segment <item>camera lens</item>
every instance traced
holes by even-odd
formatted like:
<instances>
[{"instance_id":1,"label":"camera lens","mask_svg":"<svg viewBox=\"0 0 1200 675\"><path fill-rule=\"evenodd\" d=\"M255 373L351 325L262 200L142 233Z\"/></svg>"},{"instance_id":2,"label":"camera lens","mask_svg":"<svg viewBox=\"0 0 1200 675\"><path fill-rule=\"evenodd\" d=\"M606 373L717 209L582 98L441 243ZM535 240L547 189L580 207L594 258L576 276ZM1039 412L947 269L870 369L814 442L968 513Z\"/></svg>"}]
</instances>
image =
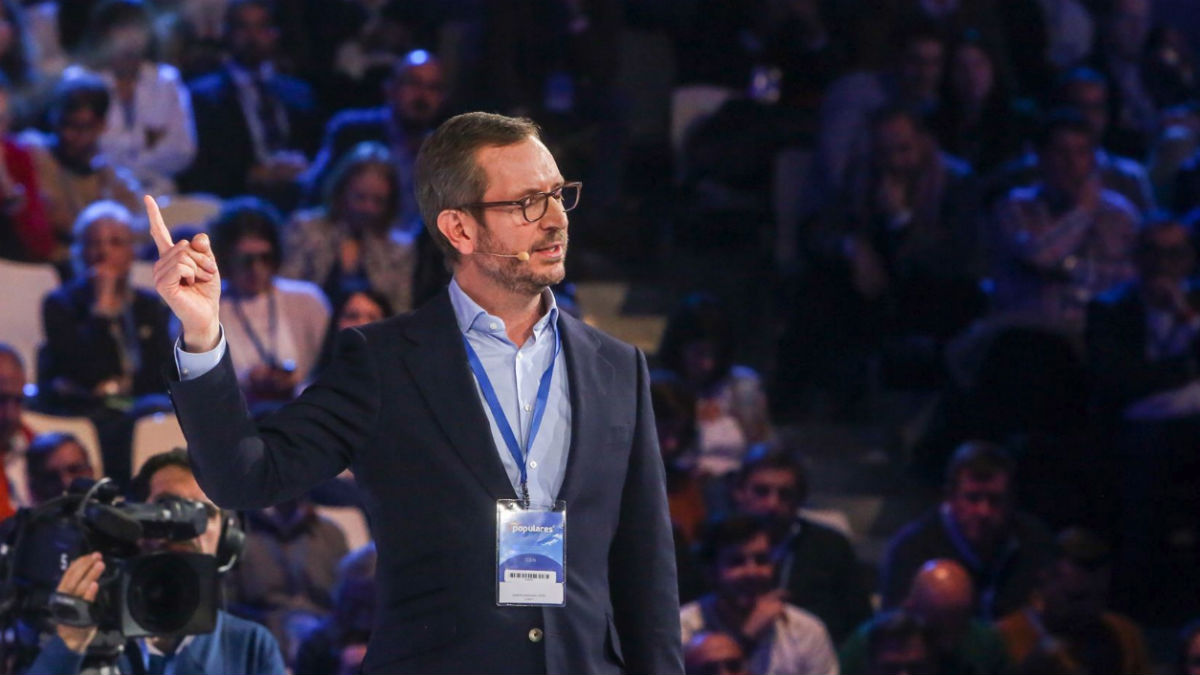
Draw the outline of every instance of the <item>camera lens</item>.
<instances>
[{"instance_id":1,"label":"camera lens","mask_svg":"<svg viewBox=\"0 0 1200 675\"><path fill-rule=\"evenodd\" d=\"M201 580L198 572L185 556L162 554L147 556L134 561L129 571L130 579L126 598L129 614L136 622L154 634L170 634L183 630L198 608L201 600Z\"/></svg>"}]
</instances>

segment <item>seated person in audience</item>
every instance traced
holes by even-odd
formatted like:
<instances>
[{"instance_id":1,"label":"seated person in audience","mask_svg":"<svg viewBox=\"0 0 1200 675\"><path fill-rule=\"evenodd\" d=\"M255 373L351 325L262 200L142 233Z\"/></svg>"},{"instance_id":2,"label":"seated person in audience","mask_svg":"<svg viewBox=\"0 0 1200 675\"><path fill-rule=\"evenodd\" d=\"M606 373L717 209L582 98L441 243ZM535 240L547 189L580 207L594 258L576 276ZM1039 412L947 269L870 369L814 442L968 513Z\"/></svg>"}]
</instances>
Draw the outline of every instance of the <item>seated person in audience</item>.
<instances>
[{"instance_id":1,"label":"seated person in audience","mask_svg":"<svg viewBox=\"0 0 1200 675\"><path fill-rule=\"evenodd\" d=\"M680 377L695 395L698 432L698 471L704 475L721 476L737 471L748 444L766 440L771 434L766 398L759 375L752 368L733 364L736 346L734 328L726 311L714 297L699 292L686 297L668 319L657 354L660 364Z\"/></svg>"},{"instance_id":2,"label":"seated person in audience","mask_svg":"<svg viewBox=\"0 0 1200 675\"><path fill-rule=\"evenodd\" d=\"M1085 119L1095 139L1104 139L1109 125L1110 106L1109 102L1110 94L1108 83L1103 74L1086 67L1077 67L1062 75L1058 83L1056 98L1059 105L1077 110ZM1156 206L1154 194L1146 167L1136 160L1114 155L1097 142L1095 153L1095 166L1102 186L1123 196L1142 214L1150 213ZM1031 151L1001 166L988 181L989 196L1003 196L1015 188L1035 183L1041 172L1038 153Z\"/></svg>"},{"instance_id":3,"label":"seated person in audience","mask_svg":"<svg viewBox=\"0 0 1200 675\"><path fill-rule=\"evenodd\" d=\"M776 519L786 533L777 548L778 586L787 592L787 601L814 614L823 621L835 643L839 644L853 628L871 616L870 600L859 564L849 540L839 532L802 516L799 510L806 500L808 485L806 472L796 458L799 449L780 445L763 444L750 449L733 490L733 501L738 511L747 515Z\"/></svg>"},{"instance_id":4,"label":"seated person in audience","mask_svg":"<svg viewBox=\"0 0 1200 675\"><path fill-rule=\"evenodd\" d=\"M323 344L320 357L310 378L314 380L321 370L328 364L335 346L338 333L345 329L383 320L394 315L390 301L379 292L371 289L365 289L350 293L336 308Z\"/></svg>"},{"instance_id":5,"label":"seated person in audience","mask_svg":"<svg viewBox=\"0 0 1200 675\"><path fill-rule=\"evenodd\" d=\"M684 666L686 675L749 675L745 654L737 640L727 633L716 631L703 631L694 635L684 646Z\"/></svg>"},{"instance_id":6,"label":"seated person in audience","mask_svg":"<svg viewBox=\"0 0 1200 675\"><path fill-rule=\"evenodd\" d=\"M101 153L99 140L105 130L111 100L105 82L92 74L62 80L55 90L48 114L51 133L46 135L31 131L20 137L32 155L37 182L45 198L45 209L52 229L60 245L72 242L72 227L80 213L89 205L100 200L113 200L138 213L142 207L139 196L141 188L132 174L114 165Z\"/></svg>"},{"instance_id":7,"label":"seated person in audience","mask_svg":"<svg viewBox=\"0 0 1200 675\"><path fill-rule=\"evenodd\" d=\"M945 475L945 495L941 504L903 528L889 543L881 566L880 585L883 608L898 607L908 594L911 581L927 560L944 558L957 561L969 572L978 596L975 612L982 618L993 619L1021 607L1034 587L1037 573L1052 550L1053 536L1039 520L1016 509L1013 502L1015 465L1008 453L1000 446L982 441L970 441L957 448L949 463Z\"/></svg>"},{"instance_id":8,"label":"seated person in audience","mask_svg":"<svg viewBox=\"0 0 1200 675\"><path fill-rule=\"evenodd\" d=\"M1018 672L1031 674L1054 672L1131 674L1151 672L1145 639L1140 628L1128 618L1107 609L1107 598L1112 567L1112 557L1108 545L1091 532L1073 527L1061 533L1056 540L1057 552L1040 573L1037 589L1025 606L999 620L996 625L1003 637Z\"/></svg>"},{"instance_id":9,"label":"seated person in audience","mask_svg":"<svg viewBox=\"0 0 1200 675\"><path fill-rule=\"evenodd\" d=\"M973 616L976 598L971 578L961 565L951 560L939 559L926 562L912 581L911 587L900 611L921 622L924 627L928 657L940 672L968 675L999 675L1007 671L1008 659L1004 644L999 634L991 624ZM838 652L843 674L878 672L868 669L872 659L870 643L875 621L867 621L847 639Z\"/></svg>"},{"instance_id":10,"label":"seated person in audience","mask_svg":"<svg viewBox=\"0 0 1200 675\"><path fill-rule=\"evenodd\" d=\"M233 613L266 625L279 642L288 663L294 661L301 637L318 626L333 608L332 594L339 561L349 552L345 536L336 524L318 515L311 501L300 498L246 514L246 542L239 563L232 575L230 608Z\"/></svg>"},{"instance_id":11,"label":"seated person in audience","mask_svg":"<svg viewBox=\"0 0 1200 675\"><path fill-rule=\"evenodd\" d=\"M734 516L713 522L704 540L702 553L715 591L681 607L680 614L684 645L701 631L722 631L734 636L741 644L749 659L749 672L758 675L834 674L838 672L837 660L829 635L821 621L811 614L785 601L786 592L774 586L775 565L773 561L770 522L745 516Z\"/></svg>"},{"instance_id":12,"label":"seated person in audience","mask_svg":"<svg viewBox=\"0 0 1200 675\"><path fill-rule=\"evenodd\" d=\"M357 146L341 159L329 176L325 191L325 204L321 208L296 214L285 230L284 245L285 257L279 273L284 277L305 280L320 285L331 303L338 307L353 292L371 289L382 293L396 312L413 310L412 294L416 265L415 231L403 229L398 219L401 201L394 159L385 147L376 143L364 143Z\"/></svg>"},{"instance_id":13,"label":"seated person in audience","mask_svg":"<svg viewBox=\"0 0 1200 675\"><path fill-rule=\"evenodd\" d=\"M150 666L132 667L127 654L121 655L117 668L120 673L189 673L214 675L234 673L250 675L283 675L286 671L277 643L263 626L236 617L218 609L216 627L212 633L194 636L141 638L137 641ZM185 450L177 449L150 458L141 468L134 482L134 499L150 503L168 496L198 501L205 504L209 515L205 531L194 539L166 544L166 549L180 552L216 555L222 534L222 513L201 490L192 473L191 466ZM59 624L56 635L47 642L29 670L29 674L64 675L81 671L86 651L96 635L96 626L79 628ZM89 602L94 600L98 590L97 581L106 567L98 552L79 557L70 563L57 588L58 592L80 597ZM161 543L146 540L147 550L161 550Z\"/></svg>"},{"instance_id":14,"label":"seated person in audience","mask_svg":"<svg viewBox=\"0 0 1200 675\"><path fill-rule=\"evenodd\" d=\"M665 465L668 501L673 526L688 546L695 541L701 527L708 517L702 484L695 472L696 408L694 395L678 376L669 371L657 369L651 372L651 401L654 412L660 451Z\"/></svg>"},{"instance_id":15,"label":"seated person in audience","mask_svg":"<svg viewBox=\"0 0 1200 675\"><path fill-rule=\"evenodd\" d=\"M330 317L329 305L320 289L312 283L276 277L282 254L279 234L280 218L276 210L261 199L247 197L227 201L218 216L209 226L214 254L225 277L226 286L221 295L220 318L231 357L242 388L252 402L291 400L298 385L307 379L319 355Z\"/></svg>"},{"instance_id":16,"label":"seated person in audience","mask_svg":"<svg viewBox=\"0 0 1200 675\"><path fill-rule=\"evenodd\" d=\"M68 433L51 432L37 436L26 450L26 480L31 501L28 505L39 505L63 494L77 478L96 479L95 471L84 448L77 438Z\"/></svg>"},{"instance_id":17,"label":"seated person in audience","mask_svg":"<svg viewBox=\"0 0 1200 675\"><path fill-rule=\"evenodd\" d=\"M34 438L34 432L23 423L21 417L24 409L26 377L23 361L14 348L0 341L0 455L3 459L4 472L6 480L0 482L0 521L13 514L17 508L31 504L25 470L25 451Z\"/></svg>"},{"instance_id":18,"label":"seated person in audience","mask_svg":"<svg viewBox=\"0 0 1200 675\"><path fill-rule=\"evenodd\" d=\"M115 400L166 392L161 369L173 363L168 310L154 293L131 286L130 272L134 258L133 215L123 206L109 200L92 203L78 216L75 228L75 260L79 277L47 296L43 304L43 319L46 341L39 364L39 394L55 413L86 414L98 407L117 404Z\"/></svg>"},{"instance_id":19,"label":"seated person in audience","mask_svg":"<svg viewBox=\"0 0 1200 675\"><path fill-rule=\"evenodd\" d=\"M311 168L304 178L307 185L308 203L317 203L324 197L321 193L329 175L344 155L360 143L369 141L382 144L388 148L394 167L399 209L396 215L401 225L407 229L420 218L414 190L413 163L421 143L442 118L446 99L446 86L441 60L424 50L415 50L395 60L391 76L384 85L385 105L375 108L344 110L333 117L326 126L323 142Z\"/></svg>"},{"instance_id":20,"label":"seated person in audience","mask_svg":"<svg viewBox=\"0 0 1200 675\"><path fill-rule=\"evenodd\" d=\"M114 164L130 171L148 191L158 195L175 192L174 176L189 165L196 153L196 137L190 97L179 72L173 65L152 61L154 32L150 9L143 0L104 0L93 7L84 43L82 65L70 68L63 76L69 78L86 68L97 74L107 84L111 100L105 128L100 140L101 151Z\"/></svg>"},{"instance_id":21,"label":"seated person in audience","mask_svg":"<svg viewBox=\"0 0 1200 675\"><path fill-rule=\"evenodd\" d=\"M1177 670L1178 675L1200 675L1200 621L1193 620L1180 631Z\"/></svg>"},{"instance_id":22,"label":"seated person in audience","mask_svg":"<svg viewBox=\"0 0 1200 675\"><path fill-rule=\"evenodd\" d=\"M294 666L295 673L336 673L356 651L360 661L363 653L354 647L366 645L371 633L377 605L377 587L375 583L377 556L374 541L347 554L338 565L336 581L333 590L333 612L301 641ZM349 672L359 672L357 668Z\"/></svg>"},{"instance_id":23,"label":"seated person in audience","mask_svg":"<svg viewBox=\"0 0 1200 675\"><path fill-rule=\"evenodd\" d=\"M838 278L850 281L843 300L834 304L837 312L861 312L870 342L884 335L898 338L927 337L948 340L983 310L977 295L980 262L975 181L969 165L944 153L913 110L893 106L876 112L866 132L868 153L852 165L840 204L829 211L816 244L834 263Z\"/></svg>"},{"instance_id":24,"label":"seated person in audience","mask_svg":"<svg viewBox=\"0 0 1200 675\"><path fill-rule=\"evenodd\" d=\"M1200 373L1200 291L1194 279L1196 256L1188 229L1176 220L1166 219L1151 222L1139 232L1134 256L1138 272L1137 279L1111 289L1094 300L1089 306L1086 332L1090 366L1096 383L1093 391L1098 410L1113 422L1120 417L1145 420L1179 418L1200 415L1200 396L1191 393Z\"/></svg>"},{"instance_id":25,"label":"seated person in audience","mask_svg":"<svg viewBox=\"0 0 1200 675\"><path fill-rule=\"evenodd\" d=\"M868 624L866 632L867 666L861 671L850 670L843 667L843 675L935 675L942 672L948 675L956 671L943 671L938 669L936 656L926 628L920 620L901 610L893 610L879 615Z\"/></svg>"},{"instance_id":26,"label":"seated person in audience","mask_svg":"<svg viewBox=\"0 0 1200 675\"><path fill-rule=\"evenodd\" d=\"M995 299L998 308L1075 330L1082 329L1086 304L1092 297L1133 276L1133 244L1140 218L1135 208L1119 194L1104 188L1096 166L1096 142L1093 130L1082 115L1073 109L1059 109L1047 115L1037 140L1042 180L1033 186L1015 189L997 208L994 225L996 294Z\"/></svg>"},{"instance_id":27,"label":"seated person in audience","mask_svg":"<svg viewBox=\"0 0 1200 675\"><path fill-rule=\"evenodd\" d=\"M48 220L39 183L31 154L10 135L14 114L14 94L9 83L0 75L0 258L22 261L37 262L63 259L66 255L66 248L57 244Z\"/></svg>"},{"instance_id":28,"label":"seated person in audience","mask_svg":"<svg viewBox=\"0 0 1200 675\"><path fill-rule=\"evenodd\" d=\"M315 96L310 84L276 70L280 29L274 3L269 0L233 0L226 6L222 39L229 56L217 71L194 80L189 85L196 125L198 148L194 162L179 179L181 189L188 192L205 192L228 198L248 192L267 198L281 208L292 209L300 194L296 180L308 167L307 157L318 134Z\"/></svg>"}]
</instances>

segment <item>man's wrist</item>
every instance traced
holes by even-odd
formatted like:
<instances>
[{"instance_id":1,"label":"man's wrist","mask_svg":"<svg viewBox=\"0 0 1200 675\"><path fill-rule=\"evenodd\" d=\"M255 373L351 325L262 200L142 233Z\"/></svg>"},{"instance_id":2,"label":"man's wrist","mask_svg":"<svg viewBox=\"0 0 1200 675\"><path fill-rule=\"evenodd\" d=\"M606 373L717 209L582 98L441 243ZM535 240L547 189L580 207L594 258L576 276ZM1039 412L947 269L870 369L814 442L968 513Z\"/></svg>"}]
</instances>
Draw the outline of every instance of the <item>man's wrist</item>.
<instances>
[{"instance_id":1,"label":"man's wrist","mask_svg":"<svg viewBox=\"0 0 1200 675\"><path fill-rule=\"evenodd\" d=\"M205 353L213 350L219 345L221 333L219 323L208 329L193 331L185 328L181 337L181 343L184 351L191 353Z\"/></svg>"}]
</instances>

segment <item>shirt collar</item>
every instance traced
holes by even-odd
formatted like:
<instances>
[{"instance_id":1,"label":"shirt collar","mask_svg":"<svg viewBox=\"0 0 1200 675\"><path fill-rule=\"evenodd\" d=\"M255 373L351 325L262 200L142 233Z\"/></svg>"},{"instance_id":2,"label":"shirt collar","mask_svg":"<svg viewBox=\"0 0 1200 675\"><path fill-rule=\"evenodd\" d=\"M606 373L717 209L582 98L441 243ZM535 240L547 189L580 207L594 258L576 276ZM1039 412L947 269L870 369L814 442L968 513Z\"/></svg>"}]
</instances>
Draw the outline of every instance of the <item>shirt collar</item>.
<instances>
[{"instance_id":1,"label":"shirt collar","mask_svg":"<svg viewBox=\"0 0 1200 675\"><path fill-rule=\"evenodd\" d=\"M505 325L502 319L489 314L458 285L455 278L449 284L449 293L459 330L466 336L471 330L494 335L507 340ZM533 335L535 340L540 339L548 327L557 325L558 311L554 293L547 287L542 293L542 299L547 310L533 326Z\"/></svg>"}]
</instances>

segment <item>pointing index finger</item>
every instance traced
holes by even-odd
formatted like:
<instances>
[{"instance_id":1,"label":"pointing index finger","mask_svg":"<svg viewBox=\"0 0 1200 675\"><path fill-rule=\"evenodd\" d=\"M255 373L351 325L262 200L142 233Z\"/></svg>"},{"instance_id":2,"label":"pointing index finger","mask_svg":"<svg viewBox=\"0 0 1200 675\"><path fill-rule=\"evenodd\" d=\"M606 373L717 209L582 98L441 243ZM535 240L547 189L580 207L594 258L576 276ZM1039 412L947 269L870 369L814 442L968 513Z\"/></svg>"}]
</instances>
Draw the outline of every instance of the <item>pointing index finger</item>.
<instances>
[{"instance_id":1,"label":"pointing index finger","mask_svg":"<svg viewBox=\"0 0 1200 675\"><path fill-rule=\"evenodd\" d=\"M161 212L154 198L149 195L144 195L144 201L149 219L150 227L150 233L157 247L159 255L163 255L173 247L173 241L170 233L164 222Z\"/></svg>"}]
</instances>

